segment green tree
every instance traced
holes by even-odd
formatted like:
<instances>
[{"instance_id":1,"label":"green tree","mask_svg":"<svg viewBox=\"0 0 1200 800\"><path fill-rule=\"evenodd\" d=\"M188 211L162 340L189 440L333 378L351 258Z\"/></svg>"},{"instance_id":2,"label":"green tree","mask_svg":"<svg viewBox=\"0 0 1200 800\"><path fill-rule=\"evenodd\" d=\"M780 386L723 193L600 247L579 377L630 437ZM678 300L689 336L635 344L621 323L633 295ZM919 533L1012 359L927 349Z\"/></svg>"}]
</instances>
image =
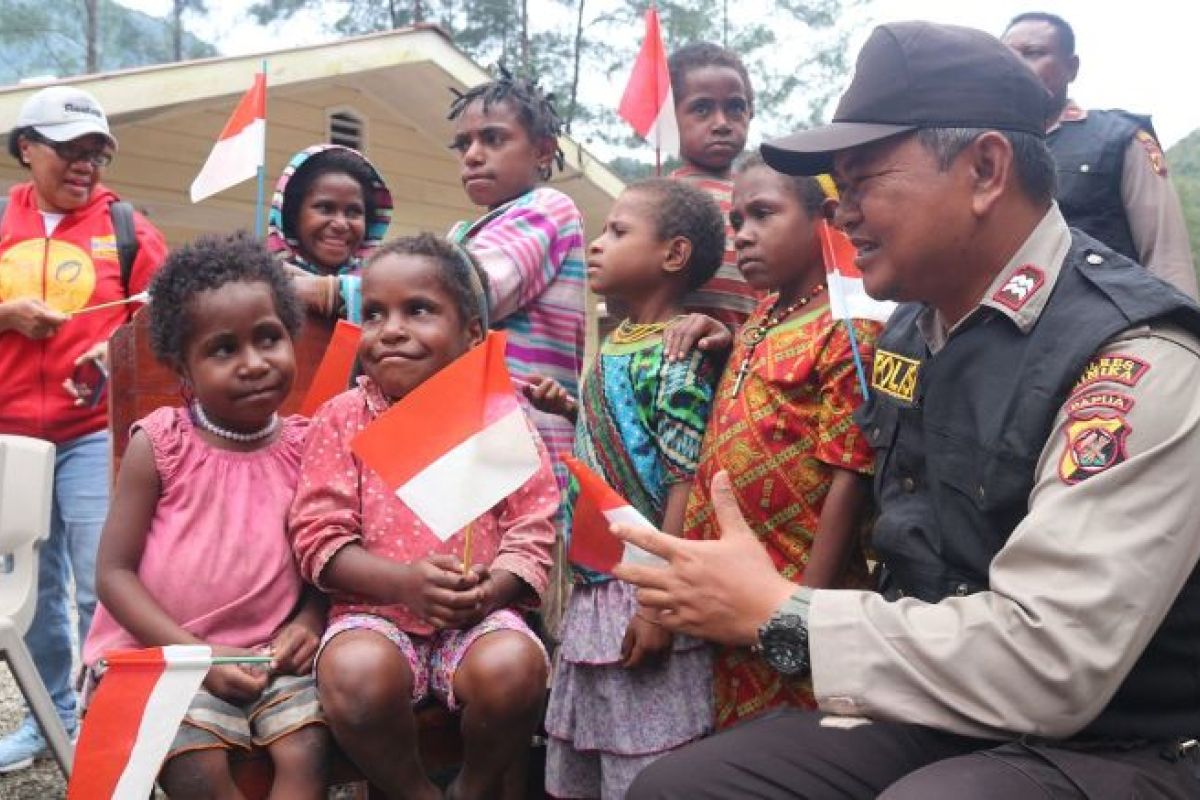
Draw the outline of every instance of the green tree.
<instances>
[{"instance_id":1,"label":"green tree","mask_svg":"<svg viewBox=\"0 0 1200 800\"><path fill-rule=\"evenodd\" d=\"M1172 179L1178 192L1190 236L1193 263L1200 269L1200 128L1190 134L1167 150L1167 158Z\"/></svg>"},{"instance_id":2,"label":"green tree","mask_svg":"<svg viewBox=\"0 0 1200 800\"><path fill-rule=\"evenodd\" d=\"M88 72L88 10L81 0L62 3L48 3L43 0L1 0L0 5L0 85L16 82L24 78L43 76L63 77ZM104 71L174 61L171 29L167 22L124 7L112 0L86 0L88 4L95 3L94 30L93 71ZM183 57L193 58L217 55L214 47L183 31L181 47Z\"/></svg>"},{"instance_id":3,"label":"green tree","mask_svg":"<svg viewBox=\"0 0 1200 800\"><path fill-rule=\"evenodd\" d=\"M172 46L173 61L181 61L184 57L184 51L183 47L185 30L184 21L184 15L188 13L203 15L208 11L205 0L173 0L173 4L171 16Z\"/></svg>"}]
</instances>

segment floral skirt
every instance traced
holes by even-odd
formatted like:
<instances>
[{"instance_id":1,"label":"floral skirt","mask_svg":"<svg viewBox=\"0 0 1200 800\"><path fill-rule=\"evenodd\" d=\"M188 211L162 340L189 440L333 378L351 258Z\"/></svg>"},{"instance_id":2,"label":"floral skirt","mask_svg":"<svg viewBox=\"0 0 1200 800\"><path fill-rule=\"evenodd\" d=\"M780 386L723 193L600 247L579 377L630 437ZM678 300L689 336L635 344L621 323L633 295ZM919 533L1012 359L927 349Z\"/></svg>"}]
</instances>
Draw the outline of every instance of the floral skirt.
<instances>
[{"instance_id":1,"label":"floral skirt","mask_svg":"<svg viewBox=\"0 0 1200 800\"><path fill-rule=\"evenodd\" d=\"M641 767L654 758L711 732L713 722L712 659L709 644L677 634L670 654L661 665L630 670L620 666L622 636L637 607L633 586L615 580L574 587L562 624L562 642L556 659L553 686L546 717L549 748L547 763L547 792L556 797L624 796L603 773L618 773L618 783L627 784ZM632 770L623 770L621 759L627 759Z\"/></svg>"}]
</instances>

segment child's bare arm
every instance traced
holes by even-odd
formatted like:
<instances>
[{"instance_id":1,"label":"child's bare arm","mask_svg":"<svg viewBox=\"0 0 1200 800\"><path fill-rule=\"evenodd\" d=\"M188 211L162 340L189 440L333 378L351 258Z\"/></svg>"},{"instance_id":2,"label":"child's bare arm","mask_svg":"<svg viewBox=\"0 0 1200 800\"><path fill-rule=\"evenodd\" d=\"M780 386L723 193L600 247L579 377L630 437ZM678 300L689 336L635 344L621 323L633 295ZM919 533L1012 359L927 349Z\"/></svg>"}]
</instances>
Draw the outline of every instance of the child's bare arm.
<instances>
[{"instance_id":1,"label":"child's bare arm","mask_svg":"<svg viewBox=\"0 0 1200 800\"><path fill-rule=\"evenodd\" d=\"M622 644L622 666L629 669L659 663L669 653L673 638L672 634L658 622L657 613L639 606L628 626ZM688 497L691 489L691 481L686 481L672 486L669 490L661 530L672 536L681 536Z\"/></svg>"},{"instance_id":2,"label":"child's bare arm","mask_svg":"<svg viewBox=\"0 0 1200 800\"><path fill-rule=\"evenodd\" d=\"M680 317L669 325L663 335L664 349L670 361L683 361L694 347L717 356L722 360L732 346L732 332L720 321L701 313L691 313Z\"/></svg>"},{"instance_id":3,"label":"child's bare arm","mask_svg":"<svg viewBox=\"0 0 1200 800\"><path fill-rule=\"evenodd\" d=\"M141 431L135 431L123 458L98 551L96 571L97 592L99 599L118 623L143 645L148 647L172 644L202 644L201 640L189 633L167 614L148 591L137 574L150 526L161 493L161 485L148 435Z\"/></svg>"},{"instance_id":4,"label":"child's bare arm","mask_svg":"<svg viewBox=\"0 0 1200 800\"><path fill-rule=\"evenodd\" d=\"M802 583L813 588L835 588L842 578L850 556L855 546L861 514L868 498L868 480L854 471L834 468L832 484L825 500Z\"/></svg>"},{"instance_id":5,"label":"child's bare arm","mask_svg":"<svg viewBox=\"0 0 1200 800\"><path fill-rule=\"evenodd\" d=\"M150 526L161 492L161 485L148 436L137 430L131 439L122 461L114 493L98 551L96 577L98 597L117 622L145 647L174 644L205 644L170 617L147 590L137 574ZM234 702L245 702L258 697L265 686L266 676L253 674L236 666L213 667L204 684L212 693ZM221 655L250 654L234 648L215 647L214 651Z\"/></svg>"},{"instance_id":6,"label":"child's bare arm","mask_svg":"<svg viewBox=\"0 0 1200 800\"><path fill-rule=\"evenodd\" d=\"M532 376L523 388L524 393L534 408L542 412L563 417L574 424L577 417L577 402L562 385L552 378L537 376Z\"/></svg>"},{"instance_id":7,"label":"child's bare arm","mask_svg":"<svg viewBox=\"0 0 1200 800\"><path fill-rule=\"evenodd\" d=\"M325 595L306 583L297 612L276 632L271 644L272 670L284 674L304 675L310 672L324 626L328 604Z\"/></svg>"}]
</instances>

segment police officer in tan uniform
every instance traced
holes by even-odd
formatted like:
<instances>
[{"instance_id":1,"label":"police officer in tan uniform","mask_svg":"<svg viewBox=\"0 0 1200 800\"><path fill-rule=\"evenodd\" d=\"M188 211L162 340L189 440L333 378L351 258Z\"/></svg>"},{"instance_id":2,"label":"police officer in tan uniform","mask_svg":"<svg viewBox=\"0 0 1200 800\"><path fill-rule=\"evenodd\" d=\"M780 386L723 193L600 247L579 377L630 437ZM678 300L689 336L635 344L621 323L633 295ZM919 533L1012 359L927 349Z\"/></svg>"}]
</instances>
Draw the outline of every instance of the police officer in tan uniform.
<instances>
[{"instance_id":1,"label":"police officer in tan uniform","mask_svg":"<svg viewBox=\"0 0 1200 800\"><path fill-rule=\"evenodd\" d=\"M1200 308L1132 261L1067 224L1053 199L1054 165L1043 141L1047 92L1021 61L993 36L971 29L912 22L882 25L869 37L832 123L762 145L768 163L789 174L833 172L842 196L836 219L855 244L868 293L901 302L878 342L871 392L857 419L876 451L877 518L871 542L883 568L880 592L799 589L778 575L719 474L713 492L723 538L693 543L646 530L617 529L623 538L666 559L666 566L622 565L616 575L640 586L639 599L673 629L727 644L756 646L781 674L811 673L820 712L792 710L765 715L667 756L641 773L629 798L1036 798L1200 798L1200 523L1192 488L1200 454Z\"/></svg>"},{"instance_id":2,"label":"police officer in tan uniform","mask_svg":"<svg viewBox=\"0 0 1200 800\"><path fill-rule=\"evenodd\" d=\"M1078 73L1079 64L1072 27L1058 15L1032 11L1013 18L1001 39L1030 65L1054 98L1054 109L1047 132L1049 146L1058 163L1059 175L1057 199L1069 224L1085 231L1144 266L1195 299L1197 286L1188 233L1177 194L1169 177L1165 157L1147 119L1122 111L1084 110L1068 97L1068 87Z\"/></svg>"}]
</instances>

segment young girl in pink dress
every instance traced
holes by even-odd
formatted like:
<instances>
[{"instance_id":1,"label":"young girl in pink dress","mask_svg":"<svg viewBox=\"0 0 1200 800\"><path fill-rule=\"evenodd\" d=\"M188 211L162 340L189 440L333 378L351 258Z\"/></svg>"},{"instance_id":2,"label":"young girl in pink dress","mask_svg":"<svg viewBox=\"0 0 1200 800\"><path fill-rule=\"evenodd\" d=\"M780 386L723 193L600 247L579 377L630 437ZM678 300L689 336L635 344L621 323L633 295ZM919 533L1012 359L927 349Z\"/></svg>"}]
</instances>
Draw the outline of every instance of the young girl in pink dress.
<instances>
[{"instance_id":1,"label":"young girl in pink dress","mask_svg":"<svg viewBox=\"0 0 1200 800\"><path fill-rule=\"evenodd\" d=\"M350 442L379 415L485 337L486 282L467 252L429 234L387 242L372 256L363 273L363 324L359 355L364 374L357 386L327 402L315 415L289 528L302 575L331 596L330 622L316 661L320 698L334 736L343 751L386 796L423 800L443 797L424 772L417 755L413 704L430 695L461 714L464 749L463 768L444 796L455 798L524 797L519 774L538 722L545 693L548 666L545 650L515 609L536 604L547 586L559 493L548 455L539 440L541 467L523 486L472 523L470 569L463 570L464 532L441 541L373 470L351 453Z\"/></svg>"},{"instance_id":2,"label":"young girl in pink dress","mask_svg":"<svg viewBox=\"0 0 1200 800\"><path fill-rule=\"evenodd\" d=\"M302 317L289 280L262 246L243 234L225 238L205 237L172 253L151 286L151 345L157 357L177 371L190 402L185 408L160 408L134 425L99 548L97 583L101 604L83 650L92 680L100 678L104 654L111 650L177 644L209 644L217 656L271 654L269 671L233 665L213 666L182 722L158 780L171 798L238 797L227 758L231 750L265 747L276 767L271 797L323 799L327 739L310 670L323 624L323 607L317 593L305 592L286 537L286 513L294 495L307 425L300 417L281 418L276 411L289 393L295 372L292 340Z\"/></svg>"}]
</instances>

